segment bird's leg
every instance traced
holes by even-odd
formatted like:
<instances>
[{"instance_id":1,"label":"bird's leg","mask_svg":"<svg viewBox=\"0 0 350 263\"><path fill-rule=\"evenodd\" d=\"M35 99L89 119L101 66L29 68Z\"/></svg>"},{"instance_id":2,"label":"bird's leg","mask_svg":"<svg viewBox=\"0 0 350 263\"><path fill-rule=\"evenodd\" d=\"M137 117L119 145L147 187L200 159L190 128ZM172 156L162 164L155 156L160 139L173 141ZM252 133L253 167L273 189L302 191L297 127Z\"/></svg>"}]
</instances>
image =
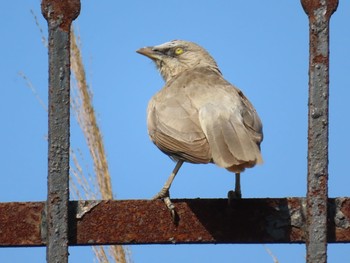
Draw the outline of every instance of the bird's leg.
<instances>
[{"instance_id":1,"label":"bird's leg","mask_svg":"<svg viewBox=\"0 0 350 263\"><path fill-rule=\"evenodd\" d=\"M181 167L183 163L183 161L181 160L179 160L176 165L168 179L163 187L159 193L152 198L155 199L163 199L164 201L164 202L173 215L174 215L175 212L174 211L175 207L173 203L172 203L170 199L170 195L169 190L174 179L176 175Z\"/></svg>"},{"instance_id":2,"label":"bird's leg","mask_svg":"<svg viewBox=\"0 0 350 263\"><path fill-rule=\"evenodd\" d=\"M232 190L228 192L228 199L229 203L234 200L237 199L241 199L242 197L240 181L240 173L235 173L235 191L232 191Z\"/></svg>"},{"instance_id":3,"label":"bird's leg","mask_svg":"<svg viewBox=\"0 0 350 263\"><path fill-rule=\"evenodd\" d=\"M239 200L242 196L241 190L240 177L240 173L235 173L235 192L237 196L237 197Z\"/></svg>"}]
</instances>

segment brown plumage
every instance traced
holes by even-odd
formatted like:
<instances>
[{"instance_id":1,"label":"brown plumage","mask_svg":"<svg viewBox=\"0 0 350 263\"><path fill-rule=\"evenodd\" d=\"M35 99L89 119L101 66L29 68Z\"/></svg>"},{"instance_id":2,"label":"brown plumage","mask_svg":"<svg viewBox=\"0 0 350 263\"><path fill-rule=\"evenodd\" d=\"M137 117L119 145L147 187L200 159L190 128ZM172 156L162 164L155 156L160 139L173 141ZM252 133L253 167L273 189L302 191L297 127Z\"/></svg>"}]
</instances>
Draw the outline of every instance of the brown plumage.
<instances>
[{"instance_id":1,"label":"brown plumage","mask_svg":"<svg viewBox=\"0 0 350 263\"><path fill-rule=\"evenodd\" d=\"M147 120L149 135L151 139L159 149L178 162L178 167L156 198L169 198L169 189L172 181L183 162L198 163L214 163L228 170L239 174L246 168L252 167L256 164L262 163L262 157L260 151L260 144L263 138L262 123L253 106L241 91L224 79L216 63L206 50L194 43L180 40L175 40L158 46L141 48L137 52L151 58L156 64L166 83L164 87L150 100L147 111ZM239 185L235 190L240 191Z\"/></svg>"}]
</instances>

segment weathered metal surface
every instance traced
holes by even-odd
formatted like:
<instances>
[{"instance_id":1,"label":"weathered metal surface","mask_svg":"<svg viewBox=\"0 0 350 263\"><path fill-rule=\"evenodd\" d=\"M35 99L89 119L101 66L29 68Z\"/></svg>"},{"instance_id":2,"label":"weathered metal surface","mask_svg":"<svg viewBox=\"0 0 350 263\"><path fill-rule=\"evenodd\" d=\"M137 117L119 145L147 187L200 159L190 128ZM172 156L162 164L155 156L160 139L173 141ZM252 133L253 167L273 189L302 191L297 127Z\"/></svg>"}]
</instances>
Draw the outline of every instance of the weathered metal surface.
<instances>
[{"instance_id":1,"label":"weathered metal surface","mask_svg":"<svg viewBox=\"0 0 350 263\"><path fill-rule=\"evenodd\" d=\"M72 22L78 15L80 11L80 0L43 0L41 6L43 16L47 19L49 32L49 105L48 150L48 190L47 211L46 215L47 219L47 230L46 234L47 250L47 262L68 262L68 212L69 190L69 173L70 117L70 27Z\"/></svg>"},{"instance_id":2,"label":"weathered metal surface","mask_svg":"<svg viewBox=\"0 0 350 263\"><path fill-rule=\"evenodd\" d=\"M178 224L174 224L171 216L164 203L158 200L91 201L69 202L69 245L137 244L196 244L211 243L215 244L234 243L305 243L306 209L306 198L280 198L278 199L242 199L229 206L226 199L203 199L173 200L180 218ZM36 203L0 203L0 246L45 246L41 238L40 228L43 222L44 201ZM350 198L345 198L329 199L328 243L350 243Z\"/></svg>"},{"instance_id":3,"label":"weathered metal surface","mask_svg":"<svg viewBox=\"0 0 350 263\"><path fill-rule=\"evenodd\" d=\"M68 33L70 31L70 27L73 20L77 18L80 13L81 4L79 0L42 0L41 5L42 14L50 25L50 22L54 28L53 29L59 28L59 29Z\"/></svg>"},{"instance_id":4,"label":"weathered metal surface","mask_svg":"<svg viewBox=\"0 0 350 263\"><path fill-rule=\"evenodd\" d=\"M44 245L41 236L41 225L42 213L45 208L45 202L24 202L22 203L0 203L0 246L40 246Z\"/></svg>"},{"instance_id":5,"label":"weathered metal surface","mask_svg":"<svg viewBox=\"0 0 350 263\"><path fill-rule=\"evenodd\" d=\"M257 243L262 242L266 243L273 242L302 242L303 238L300 222L303 213L297 209L301 207L299 199L269 199L265 200L251 199L243 199L229 206L227 199L195 199L191 200L173 200L180 219L175 225L168 210L162 201L133 201L103 202L96 206L91 213L86 213L84 220L76 220L76 227L77 231L76 240L72 243L83 244L103 244L107 241L117 244L142 244L167 243L171 244L188 243ZM97 213L100 221L93 220ZM288 215L291 211L292 216Z\"/></svg>"},{"instance_id":6,"label":"weathered metal surface","mask_svg":"<svg viewBox=\"0 0 350 263\"><path fill-rule=\"evenodd\" d=\"M328 234L327 238L328 242L339 242L350 243L350 198L337 198L335 199L329 199L328 206L329 213L328 214L329 218L328 219Z\"/></svg>"},{"instance_id":7,"label":"weathered metal surface","mask_svg":"<svg viewBox=\"0 0 350 263\"><path fill-rule=\"evenodd\" d=\"M307 214L307 232L306 236L307 258L307 262L323 263L327 262L327 210L328 188L328 127L329 117L328 113L329 99L329 21L331 16L335 11L338 4L338 0L301 0L302 5L309 18L310 33L309 64L309 95L308 134L308 159Z\"/></svg>"}]
</instances>

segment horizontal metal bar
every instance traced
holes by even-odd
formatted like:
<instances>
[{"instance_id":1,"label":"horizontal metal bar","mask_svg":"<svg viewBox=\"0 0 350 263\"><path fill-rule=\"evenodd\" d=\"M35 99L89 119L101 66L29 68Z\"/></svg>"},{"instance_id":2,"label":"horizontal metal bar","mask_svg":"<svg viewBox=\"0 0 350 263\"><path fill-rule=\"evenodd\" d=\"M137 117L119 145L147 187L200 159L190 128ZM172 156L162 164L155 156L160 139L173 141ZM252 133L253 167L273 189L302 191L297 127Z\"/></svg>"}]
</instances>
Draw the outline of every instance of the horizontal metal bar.
<instances>
[{"instance_id":1,"label":"horizontal metal bar","mask_svg":"<svg viewBox=\"0 0 350 263\"><path fill-rule=\"evenodd\" d=\"M159 244L242 243L305 243L305 216L306 198L278 198L276 199L246 199L238 200L229 206L226 199L179 199L174 201L179 218L179 222L175 225L168 210L160 200L89 201L70 201L69 206L69 245L137 244ZM4 247L13 246L45 246L45 241L41 237L41 229L45 229L44 202L28 202L26 203L0 203L0 246ZM350 242L350 198L328 199L329 216L328 227L328 243Z\"/></svg>"}]
</instances>

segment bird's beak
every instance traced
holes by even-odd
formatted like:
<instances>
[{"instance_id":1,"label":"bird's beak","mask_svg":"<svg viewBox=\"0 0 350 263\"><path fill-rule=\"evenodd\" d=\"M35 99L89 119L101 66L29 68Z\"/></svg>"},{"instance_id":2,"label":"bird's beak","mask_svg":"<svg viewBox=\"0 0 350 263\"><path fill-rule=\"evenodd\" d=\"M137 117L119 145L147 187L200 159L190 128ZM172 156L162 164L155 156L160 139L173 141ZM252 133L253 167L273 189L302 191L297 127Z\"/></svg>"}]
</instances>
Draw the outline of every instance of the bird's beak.
<instances>
[{"instance_id":1,"label":"bird's beak","mask_svg":"<svg viewBox=\"0 0 350 263\"><path fill-rule=\"evenodd\" d=\"M153 47L144 47L139 49L136 52L143 55L148 57L152 59L159 59L161 54L159 53L161 52L155 51Z\"/></svg>"}]
</instances>

